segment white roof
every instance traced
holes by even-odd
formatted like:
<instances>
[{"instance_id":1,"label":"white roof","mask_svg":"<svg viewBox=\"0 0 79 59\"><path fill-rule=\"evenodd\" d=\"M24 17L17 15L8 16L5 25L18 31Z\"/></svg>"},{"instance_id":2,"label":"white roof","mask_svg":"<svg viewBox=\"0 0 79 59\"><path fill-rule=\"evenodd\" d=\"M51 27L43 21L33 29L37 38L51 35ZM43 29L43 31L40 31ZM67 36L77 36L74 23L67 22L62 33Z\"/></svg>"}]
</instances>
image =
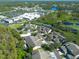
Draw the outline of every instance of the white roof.
<instances>
[{"instance_id":1,"label":"white roof","mask_svg":"<svg viewBox=\"0 0 79 59\"><path fill-rule=\"evenodd\" d=\"M0 15L0 18L8 18L6 16Z\"/></svg>"},{"instance_id":2,"label":"white roof","mask_svg":"<svg viewBox=\"0 0 79 59\"><path fill-rule=\"evenodd\" d=\"M41 42L44 44L49 44L44 40Z\"/></svg>"},{"instance_id":3,"label":"white roof","mask_svg":"<svg viewBox=\"0 0 79 59\"><path fill-rule=\"evenodd\" d=\"M15 20L13 21L16 21L20 19L26 18L30 20L34 19L35 18L39 18L40 16L41 15L34 12L32 13L25 13L22 15L15 17L11 18Z\"/></svg>"},{"instance_id":4,"label":"white roof","mask_svg":"<svg viewBox=\"0 0 79 59\"><path fill-rule=\"evenodd\" d=\"M32 33L28 33L26 34L22 34L19 36L24 37L32 35L30 34Z\"/></svg>"},{"instance_id":5,"label":"white roof","mask_svg":"<svg viewBox=\"0 0 79 59\"><path fill-rule=\"evenodd\" d=\"M35 50L40 49L42 47L40 46L36 46L32 49Z\"/></svg>"}]
</instances>

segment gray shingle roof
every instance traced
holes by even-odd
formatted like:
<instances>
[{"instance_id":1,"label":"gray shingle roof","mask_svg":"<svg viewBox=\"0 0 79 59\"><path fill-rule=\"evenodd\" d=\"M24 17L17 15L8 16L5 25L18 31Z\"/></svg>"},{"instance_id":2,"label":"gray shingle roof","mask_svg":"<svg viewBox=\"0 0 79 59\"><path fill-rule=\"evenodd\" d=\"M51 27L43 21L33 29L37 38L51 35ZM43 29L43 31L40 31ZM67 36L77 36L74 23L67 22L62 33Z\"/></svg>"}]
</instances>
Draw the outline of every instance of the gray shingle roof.
<instances>
[{"instance_id":1,"label":"gray shingle roof","mask_svg":"<svg viewBox=\"0 0 79 59\"><path fill-rule=\"evenodd\" d=\"M51 59L51 57L50 57L48 52L41 49L40 49L36 51L35 52L32 56L32 59Z\"/></svg>"},{"instance_id":2,"label":"gray shingle roof","mask_svg":"<svg viewBox=\"0 0 79 59\"><path fill-rule=\"evenodd\" d=\"M42 42L39 38L38 40L38 37L31 36L27 36L26 38L25 36L25 39L28 45L33 46L31 47L39 46L43 43Z\"/></svg>"},{"instance_id":3,"label":"gray shingle roof","mask_svg":"<svg viewBox=\"0 0 79 59\"><path fill-rule=\"evenodd\" d=\"M41 59L40 54L38 50L34 51L33 51L32 55L32 59Z\"/></svg>"},{"instance_id":4,"label":"gray shingle roof","mask_svg":"<svg viewBox=\"0 0 79 59\"><path fill-rule=\"evenodd\" d=\"M35 45L34 41L35 43L35 38L32 36L27 36L26 35L25 40L29 46L34 47Z\"/></svg>"}]
</instances>

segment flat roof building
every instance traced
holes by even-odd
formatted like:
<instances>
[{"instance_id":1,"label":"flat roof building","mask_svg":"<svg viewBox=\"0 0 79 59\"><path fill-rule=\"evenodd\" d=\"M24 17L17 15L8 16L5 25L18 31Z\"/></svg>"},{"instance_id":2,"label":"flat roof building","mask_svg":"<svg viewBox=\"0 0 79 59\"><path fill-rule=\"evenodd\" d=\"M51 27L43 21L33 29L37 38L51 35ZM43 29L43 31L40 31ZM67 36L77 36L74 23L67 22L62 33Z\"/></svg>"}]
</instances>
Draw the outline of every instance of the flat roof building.
<instances>
[{"instance_id":1,"label":"flat roof building","mask_svg":"<svg viewBox=\"0 0 79 59\"><path fill-rule=\"evenodd\" d=\"M13 23L13 20L11 19L4 19L3 21L6 23Z\"/></svg>"}]
</instances>

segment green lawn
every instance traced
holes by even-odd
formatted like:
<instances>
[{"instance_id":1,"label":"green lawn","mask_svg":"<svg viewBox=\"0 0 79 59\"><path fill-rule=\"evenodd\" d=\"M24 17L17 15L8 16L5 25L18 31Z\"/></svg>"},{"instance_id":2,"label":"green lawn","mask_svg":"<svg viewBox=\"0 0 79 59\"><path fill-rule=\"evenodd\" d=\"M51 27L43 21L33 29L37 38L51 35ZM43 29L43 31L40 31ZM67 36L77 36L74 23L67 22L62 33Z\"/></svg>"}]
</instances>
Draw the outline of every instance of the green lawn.
<instances>
[{"instance_id":1,"label":"green lawn","mask_svg":"<svg viewBox=\"0 0 79 59\"><path fill-rule=\"evenodd\" d=\"M11 24L13 25L9 25L9 27L16 29L21 27L23 25L21 24Z\"/></svg>"},{"instance_id":2,"label":"green lawn","mask_svg":"<svg viewBox=\"0 0 79 59\"><path fill-rule=\"evenodd\" d=\"M78 25L74 25L72 26L68 26L70 27L74 29L75 29L79 30L79 26Z\"/></svg>"}]
</instances>

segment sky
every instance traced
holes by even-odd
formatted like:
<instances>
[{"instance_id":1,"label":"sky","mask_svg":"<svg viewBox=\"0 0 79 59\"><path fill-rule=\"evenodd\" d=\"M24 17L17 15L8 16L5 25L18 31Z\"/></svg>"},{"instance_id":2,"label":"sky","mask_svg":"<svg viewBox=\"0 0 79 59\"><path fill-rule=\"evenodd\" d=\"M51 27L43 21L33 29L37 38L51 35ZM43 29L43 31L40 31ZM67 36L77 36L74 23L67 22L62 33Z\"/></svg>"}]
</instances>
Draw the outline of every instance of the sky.
<instances>
[{"instance_id":1,"label":"sky","mask_svg":"<svg viewBox=\"0 0 79 59\"><path fill-rule=\"evenodd\" d=\"M1 1L79 1L79 0L0 0Z\"/></svg>"}]
</instances>

